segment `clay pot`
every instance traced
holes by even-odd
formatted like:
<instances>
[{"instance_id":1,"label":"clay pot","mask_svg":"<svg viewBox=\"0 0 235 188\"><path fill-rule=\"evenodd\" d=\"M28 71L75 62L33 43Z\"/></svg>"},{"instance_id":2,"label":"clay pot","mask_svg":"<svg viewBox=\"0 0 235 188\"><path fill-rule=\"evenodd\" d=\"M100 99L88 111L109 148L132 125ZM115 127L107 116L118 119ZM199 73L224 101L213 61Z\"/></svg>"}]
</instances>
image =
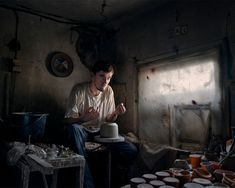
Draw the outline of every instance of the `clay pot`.
<instances>
[{"instance_id":1,"label":"clay pot","mask_svg":"<svg viewBox=\"0 0 235 188\"><path fill-rule=\"evenodd\" d=\"M215 178L218 182L221 182L223 178L223 174L225 173L226 174L235 174L233 171L231 171L220 169L218 169L214 171L213 174Z\"/></svg>"},{"instance_id":2,"label":"clay pot","mask_svg":"<svg viewBox=\"0 0 235 188\"><path fill-rule=\"evenodd\" d=\"M158 188L176 188L173 186L167 185L163 185Z\"/></svg>"},{"instance_id":3,"label":"clay pot","mask_svg":"<svg viewBox=\"0 0 235 188\"><path fill-rule=\"evenodd\" d=\"M188 162L185 160L180 159L176 159L174 162L173 166L176 168L185 169L186 170L190 169Z\"/></svg>"},{"instance_id":4,"label":"clay pot","mask_svg":"<svg viewBox=\"0 0 235 188\"><path fill-rule=\"evenodd\" d=\"M222 182L230 186L231 187L235 187L235 174L230 174L226 173L228 174L224 173L223 172L223 177Z\"/></svg>"},{"instance_id":5,"label":"clay pot","mask_svg":"<svg viewBox=\"0 0 235 188\"><path fill-rule=\"evenodd\" d=\"M205 187L201 185L196 183L187 183L185 184L184 184L183 188L203 188Z\"/></svg>"},{"instance_id":6,"label":"clay pot","mask_svg":"<svg viewBox=\"0 0 235 188\"><path fill-rule=\"evenodd\" d=\"M209 161L207 162L201 162L200 165L202 169L210 173L214 172L213 171L213 164Z\"/></svg>"},{"instance_id":7,"label":"clay pot","mask_svg":"<svg viewBox=\"0 0 235 188\"><path fill-rule=\"evenodd\" d=\"M229 186L223 183L214 183L214 184L210 186L206 186L206 188L229 188Z\"/></svg>"},{"instance_id":8,"label":"clay pot","mask_svg":"<svg viewBox=\"0 0 235 188\"><path fill-rule=\"evenodd\" d=\"M174 173L174 177L178 179L179 179L180 183L180 187L181 187L186 183L191 181L191 175L189 171L185 170L184 170L180 172Z\"/></svg>"},{"instance_id":9,"label":"clay pot","mask_svg":"<svg viewBox=\"0 0 235 188\"><path fill-rule=\"evenodd\" d=\"M201 168L197 168L199 169L194 169L193 172L193 177L195 178L196 177L203 178L211 180L213 179L212 174L205 170Z\"/></svg>"},{"instance_id":10,"label":"clay pot","mask_svg":"<svg viewBox=\"0 0 235 188\"><path fill-rule=\"evenodd\" d=\"M162 172L166 172L170 174L170 177L173 177L173 172L170 170L165 170Z\"/></svg>"},{"instance_id":11,"label":"clay pot","mask_svg":"<svg viewBox=\"0 0 235 188\"><path fill-rule=\"evenodd\" d=\"M174 173L178 173L182 171L184 171L184 169L180 168L170 168L169 171L171 171L174 176Z\"/></svg>"},{"instance_id":12,"label":"clay pot","mask_svg":"<svg viewBox=\"0 0 235 188\"><path fill-rule=\"evenodd\" d=\"M192 168L195 169L199 167L200 167L201 159L202 156L198 154L191 154L189 155Z\"/></svg>"},{"instance_id":13,"label":"clay pot","mask_svg":"<svg viewBox=\"0 0 235 188\"><path fill-rule=\"evenodd\" d=\"M141 184L146 183L146 180L144 178L136 177L135 178L131 178L130 181L130 187L133 188L137 188L137 185Z\"/></svg>"},{"instance_id":14,"label":"clay pot","mask_svg":"<svg viewBox=\"0 0 235 188\"><path fill-rule=\"evenodd\" d=\"M213 171L219 169L221 169L222 165L218 162L214 161L210 161L212 165Z\"/></svg>"},{"instance_id":15,"label":"clay pot","mask_svg":"<svg viewBox=\"0 0 235 188\"><path fill-rule=\"evenodd\" d=\"M153 185L154 188L157 188L163 185L164 185L166 184L162 181L158 180L153 180L148 183L152 185Z\"/></svg>"},{"instance_id":16,"label":"clay pot","mask_svg":"<svg viewBox=\"0 0 235 188\"><path fill-rule=\"evenodd\" d=\"M147 181L145 182L149 182L153 180L157 179L157 176L153 174L145 174L141 177L143 178Z\"/></svg>"},{"instance_id":17,"label":"clay pot","mask_svg":"<svg viewBox=\"0 0 235 188\"><path fill-rule=\"evenodd\" d=\"M165 182L167 186L168 185L173 186L173 187L178 188L180 184L180 183L179 179L178 179L174 177L167 177L163 179L163 182Z\"/></svg>"},{"instance_id":18,"label":"clay pot","mask_svg":"<svg viewBox=\"0 0 235 188\"><path fill-rule=\"evenodd\" d=\"M137 185L137 188L154 188L152 185L144 183L145 184L141 184Z\"/></svg>"},{"instance_id":19,"label":"clay pot","mask_svg":"<svg viewBox=\"0 0 235 188\"><path fill-rule=\"evenodd\" d=\"M155 174L157 177L157 179L162 180L167 177L170 177L170 173L165 171L158 171L160 172L156 172Z\"/></svg>"},{"instance_id":20,"label":"clay pot","mask_svg":"<svg viewBox=\"0 0 235 188\"><path fill-rule=\"evenodd\" d=\"M205 186L209 186L213 184L212 183L210 180L203 178L196 178L192 179L192 182L195 183Z\"/></svg>"}]
</instances>

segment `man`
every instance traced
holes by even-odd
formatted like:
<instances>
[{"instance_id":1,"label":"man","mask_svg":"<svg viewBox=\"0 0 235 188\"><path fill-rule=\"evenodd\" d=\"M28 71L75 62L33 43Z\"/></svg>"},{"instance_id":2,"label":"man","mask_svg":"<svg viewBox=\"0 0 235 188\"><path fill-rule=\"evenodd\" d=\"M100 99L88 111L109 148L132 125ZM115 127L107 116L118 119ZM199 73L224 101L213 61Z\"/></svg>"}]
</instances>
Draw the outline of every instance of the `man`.
<instances>
[{"instance_id":1,"label":"man","mask_svg":"<svg viewBox=\"0 0 235 188\"><path fill-rule=\"evenodd\" d=\"M103 122L114 122L118 116L123 114L126 112L126 108L122 103L115 107L114 96L113 90L109 84L112 77L114 73L114 67L110 64L104 61L97 61L94 65L91 71L91 81L88 83L83 83L78 85L74 87L70 95L68 106L65 116L65 121L67 125L69 136L73 144L73 148L77 153L86 157L85 146L85 142L90 134L85 130L83 125L95 126L99 126ZM126 157L128 161L132 161L137 154L137 148L133 144L126 142L116 143L111 146L113 146L112 150ZM94 187L92 177L89 170L87 164L85 170L84 186L88 188Z\"/></svg>"}]
</instances>

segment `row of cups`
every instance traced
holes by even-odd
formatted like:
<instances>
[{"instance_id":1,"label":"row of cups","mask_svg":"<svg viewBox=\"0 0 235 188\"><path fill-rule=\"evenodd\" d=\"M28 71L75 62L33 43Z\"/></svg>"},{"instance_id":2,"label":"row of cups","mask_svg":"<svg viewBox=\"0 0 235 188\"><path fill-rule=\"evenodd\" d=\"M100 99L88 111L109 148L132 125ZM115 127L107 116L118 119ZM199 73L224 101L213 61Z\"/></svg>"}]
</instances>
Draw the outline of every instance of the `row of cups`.
<instances>
[{"instance_id":1,"label":"row of cups","mask_svg":"<svg viewBox=\"0 0 235 188\"><path fill-rule=\"evenodd\" d=\"M214 170L221 168L222 165L218 162L214 161L202 161L202 155L198 154L190 154L189 156L191 165L193 170L194 169L201 167L205 170L211 172Z\"/></svg>"},{"instance_id":2,"label":"row of cups","mask_svg":"<svg viewBox=\"0 0 235 188\"><path fill-rule=\"evenodd\" d=\"M144 187L148 188L155 187L153 188L160 187L162 188L168 186L166 187L170 188L169 186L177 188L182 187L188 188L193 187L199 187L197 188L208 186L208 187L213 185L211 180L210 179L198 177L193 177L190 171L181 169L173 168L168 169L170 170L160 171L159 171L154 174L145 174L141 177L137 177L130 179L130 188L144 188ZM223 171L222 176L224 176L223 179L225 181L222 181L223 185L224 186L222 186L221 181L219 181L221 185L219 187L226 187L225 183L226 184L228 185L228 180L230 183L230 185L233 185L234 181L231 177L235 178L235 174L233 172L232 174L227 171ZM225 173L223 172L228 172L225 174L230 174L226 176L224 175ZM229 181L229 178L230 178L231 181Z\"/></svg>"},{"instance_id":3,"label":"row of cups","mask_svg":"<svg viewBox=\"0 0 235 188\"><path fill-rule=\"evenodd\" d=\"M218 169L220 169L222 165L218 162L214 161L210 161L203 159L202 161L203 156L199 154L190 154L189 156L191 167L189 165L187 160L180 159L176 159L174 162L173 166L177 168L187 169L185 170L193 169L202 168L202 169L211 173L215 170Z\"/></svg>"},{"instance_id":4,"label":"row of cups","mask_svg":"<svg viewBox=\"0 0 235 188\"><path fill-rule=\"evenodd\" d=\"M164 171L159 171L154 174L145 174L141 177L136 177L131 179L130 182L130 187L133 188L142 187L146 186L147 187L151 187L146 185L147 184L151 185L153 187L170 186L178 188L178 187L182 187L182 185L188 182L190 182L191 178L191 175L189 171L187 170L183 170L179 171L179 169L171 168L171 169Z\"/></svg>"},{"instance_id":5,"label":"row of cups","mask_svg":"<svg viewBox=\"0 0 235 188\"><path fill-rule=\"evenodd\" d=\"M149 181L145 181L147 180L143 177L135 177L130 180L130 188L149 188L162 187L160 188L167 186L175 187L179 184L179 180L175 178L171 177L164 178L163 180L153 179ZM174 186L166 183L169 182L173 184L176 184L176 186ZM153 174L144 174L149 176L151 175L154 176Z\"/></svg>"}]
</instances>

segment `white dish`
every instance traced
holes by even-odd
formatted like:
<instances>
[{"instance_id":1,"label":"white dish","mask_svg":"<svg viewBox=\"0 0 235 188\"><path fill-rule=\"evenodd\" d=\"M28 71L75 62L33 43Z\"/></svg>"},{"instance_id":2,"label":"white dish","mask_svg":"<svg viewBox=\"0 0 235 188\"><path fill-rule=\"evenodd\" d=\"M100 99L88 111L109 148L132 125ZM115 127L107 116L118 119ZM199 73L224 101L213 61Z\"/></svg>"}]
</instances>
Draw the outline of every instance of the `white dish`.
<instances>
[{"instance_id":1,"label":"white dish","mask_svg":"<svg viewBox=\"0 0 235 188\"><path fill-rule=\"evenodd\" d=\"M125 138L124 137L119 135L117 138L108 138L102 137L99 135L97 136L95 136L94 139L95 141L103 143L107 143L118 142L124 142L125 140Z\"/></svg>"}]
</instances>

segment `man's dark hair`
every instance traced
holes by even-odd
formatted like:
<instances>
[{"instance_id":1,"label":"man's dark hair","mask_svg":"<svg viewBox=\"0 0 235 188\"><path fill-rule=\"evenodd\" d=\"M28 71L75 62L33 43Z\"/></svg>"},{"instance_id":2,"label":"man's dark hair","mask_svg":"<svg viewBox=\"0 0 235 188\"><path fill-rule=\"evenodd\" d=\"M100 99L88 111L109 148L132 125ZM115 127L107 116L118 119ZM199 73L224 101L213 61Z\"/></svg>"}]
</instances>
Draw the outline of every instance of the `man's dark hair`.
<instances>
[{"instance_id":1,"label":"man's dark hair","mask_svg":"<svg viewBox=\"0 0 235 188\"><path fill-rule=\"evenodd\" d=\"M100 60L96 62L93 66L91 70L94 74L95 74L100 71L107 72L105 73L112 72L114 73L114 65L109 63L109 62L102 60Z\"/></svg>"}]
</instances>

